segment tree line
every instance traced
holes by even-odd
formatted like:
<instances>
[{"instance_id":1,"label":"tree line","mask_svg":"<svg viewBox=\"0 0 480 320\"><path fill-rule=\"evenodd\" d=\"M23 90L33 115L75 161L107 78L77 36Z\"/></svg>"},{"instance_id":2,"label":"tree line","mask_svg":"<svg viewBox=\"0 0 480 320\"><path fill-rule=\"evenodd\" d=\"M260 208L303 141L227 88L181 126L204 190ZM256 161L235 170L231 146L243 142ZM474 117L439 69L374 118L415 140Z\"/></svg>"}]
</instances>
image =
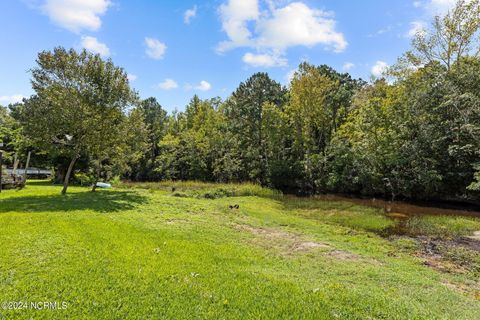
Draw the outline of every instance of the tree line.
<instances>
[{"instance_id":1,"label":"tree line","mask_svg":"<svg viewBox=\"0 0 480 320\"><path fill-rule=\"evenodd\" d=\"M182 112L167 113L155 98L140 100L137 93L131 89L125 71L97 55L60 48L39 53L36 68L32 70L32 84L35 94L21 103L0 109L0 138L6 142L9 153L30 148L43 157L37 158L56 167L57 179L65 182L65 192L71 174L87 176L92 182L117 176L136 181L191 180L230 182L251 181L288 191L307 193L334 192L403 198L427 199L440 198L478 198L480 189L480 48L479 44L480 10L479 0L461 1L444 16L435 18L430 29L419 31L412 42L412 49L399 58L397 63L386 72L385 77L368 82L337 71L326 65L301 64L287 87L271 79L267 73L256 73L244 82L226 99L204 99L194 96Z\"/></svg>"}]
</instances>

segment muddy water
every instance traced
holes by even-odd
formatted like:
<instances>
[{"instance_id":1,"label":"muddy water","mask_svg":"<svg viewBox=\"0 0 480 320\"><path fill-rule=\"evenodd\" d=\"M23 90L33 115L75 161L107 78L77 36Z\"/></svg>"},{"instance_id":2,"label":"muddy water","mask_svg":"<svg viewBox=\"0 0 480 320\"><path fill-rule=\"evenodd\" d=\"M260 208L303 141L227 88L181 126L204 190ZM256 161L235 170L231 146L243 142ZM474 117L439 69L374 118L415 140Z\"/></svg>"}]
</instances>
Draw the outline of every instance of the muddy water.
<instances>
[{"instance_id":1,"label":"muddy water","mask_svg":"<svg viewBox=\"0 0 480 320\"><path fill-rule=\"evenodd\" d=\"M480 208L468 207L468 209L462 208L452 208L451 205L439 204L437 208L435 203L428 203L428 206L408 203L407 202L397 201L392 202L379 199L367 199L357 198L335 195L316 195L316 199L331 201L345 201L360 205L383 209L386 215L391 217L400 219L418 215L444 215L480 217Z\"/></svg>"}]
</instances>

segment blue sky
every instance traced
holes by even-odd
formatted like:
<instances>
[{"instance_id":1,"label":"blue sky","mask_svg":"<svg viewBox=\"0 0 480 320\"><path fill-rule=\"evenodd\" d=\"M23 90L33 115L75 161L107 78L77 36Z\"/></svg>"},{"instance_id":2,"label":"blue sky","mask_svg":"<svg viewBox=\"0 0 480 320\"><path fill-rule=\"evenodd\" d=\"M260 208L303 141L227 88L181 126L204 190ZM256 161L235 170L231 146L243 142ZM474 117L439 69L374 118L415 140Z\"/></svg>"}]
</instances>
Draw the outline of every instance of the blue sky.
<instances>
[{"instance_id":1,"label":"blue sky","mask_svg":"<svg viewBox=\"0 0 480 320\"><path fill-rule=\"evenodd\" d=\"M0 21L2 21L0 61L0 104L5 105L32 93L28 70L34 67L37 52L59 46L78 49L84 48L110 58L129 73L132 85L143 99L154 95L166 110L183 109L193 95L197 94L202 98L218 96L225 98L242 82L255 72L265 71L282 84L288 84L288 76L303 60L315 64L327 64L340 71L348 71L355 77L370 78L372 74L377 74L409 48L410 36L415 30L428 24L433 15L442 13L454 4L455 0L294 0L242 0L182 1L168 0L160 1L136 0L8 0L0 2Z\"/></svg>"}]
</instances>

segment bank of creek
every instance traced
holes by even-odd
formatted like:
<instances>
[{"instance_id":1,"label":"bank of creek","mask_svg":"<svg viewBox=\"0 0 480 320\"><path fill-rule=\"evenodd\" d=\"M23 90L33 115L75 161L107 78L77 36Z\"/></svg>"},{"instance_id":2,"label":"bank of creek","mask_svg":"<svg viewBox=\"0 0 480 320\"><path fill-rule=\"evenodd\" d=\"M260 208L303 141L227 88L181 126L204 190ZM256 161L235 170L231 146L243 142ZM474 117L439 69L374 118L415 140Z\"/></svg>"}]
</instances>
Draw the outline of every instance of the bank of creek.
<instances>
[{"instance_id":1,"label":"bank of creek","mask_svg":"<svg viewBox=\"0 0 480 320\"><path fill-rule=\"evenodd\" d=\"M461 205L454 203L440 203L439 207L427 206L427 203L416 204L399 201L391 202L378 199L365 199L334 195L320 195L313 198L323 201L340 201L356 205L376 208L392 222L387 227L374 232L389 240L397 246L399 251L407 251L419 257L425 265L443 272L470 274L472 281L470 288L475 290L480 298L480 207L473 205Z\"/></svg>"}]
</instances>

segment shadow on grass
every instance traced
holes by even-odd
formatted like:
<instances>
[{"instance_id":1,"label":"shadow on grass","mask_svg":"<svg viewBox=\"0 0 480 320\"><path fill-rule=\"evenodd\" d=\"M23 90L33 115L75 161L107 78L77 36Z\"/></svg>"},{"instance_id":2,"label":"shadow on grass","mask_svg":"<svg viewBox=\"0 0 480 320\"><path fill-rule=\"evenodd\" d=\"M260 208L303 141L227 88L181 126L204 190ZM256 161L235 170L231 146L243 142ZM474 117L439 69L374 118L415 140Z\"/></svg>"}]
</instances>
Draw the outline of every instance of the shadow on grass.
<instances>
[{"instance_id":1,"label":"shadow on grass","mask_svg":"<svg viewBox=\"0 0 480 320\"><path fill-rule=\"evenodd\" d=\"M91 210L97 212L106 213L132 209L138 204L147 202L146 198L134 192L122 191L118 192L100 191L95 193L89 192L72 193L64 196L60 195L34 196L17 197L0 200L0 213L9 212L52 212L56 211L65 212L77 210Z\"/></svg>"},{"instance_id":2,"label":"shadow on grass","mask_svg":"<svg viewBox=\"0 0 480 320\"><path fill-rule=\"evenodd\" d=\"M54 185L51 180L45 179L38 179L32 180L34 179L28 179L26 185L29 186L29 185L36 186L50 186ZM70 185L72 185L71 183Z\"/></svg>"}]
</instances>

